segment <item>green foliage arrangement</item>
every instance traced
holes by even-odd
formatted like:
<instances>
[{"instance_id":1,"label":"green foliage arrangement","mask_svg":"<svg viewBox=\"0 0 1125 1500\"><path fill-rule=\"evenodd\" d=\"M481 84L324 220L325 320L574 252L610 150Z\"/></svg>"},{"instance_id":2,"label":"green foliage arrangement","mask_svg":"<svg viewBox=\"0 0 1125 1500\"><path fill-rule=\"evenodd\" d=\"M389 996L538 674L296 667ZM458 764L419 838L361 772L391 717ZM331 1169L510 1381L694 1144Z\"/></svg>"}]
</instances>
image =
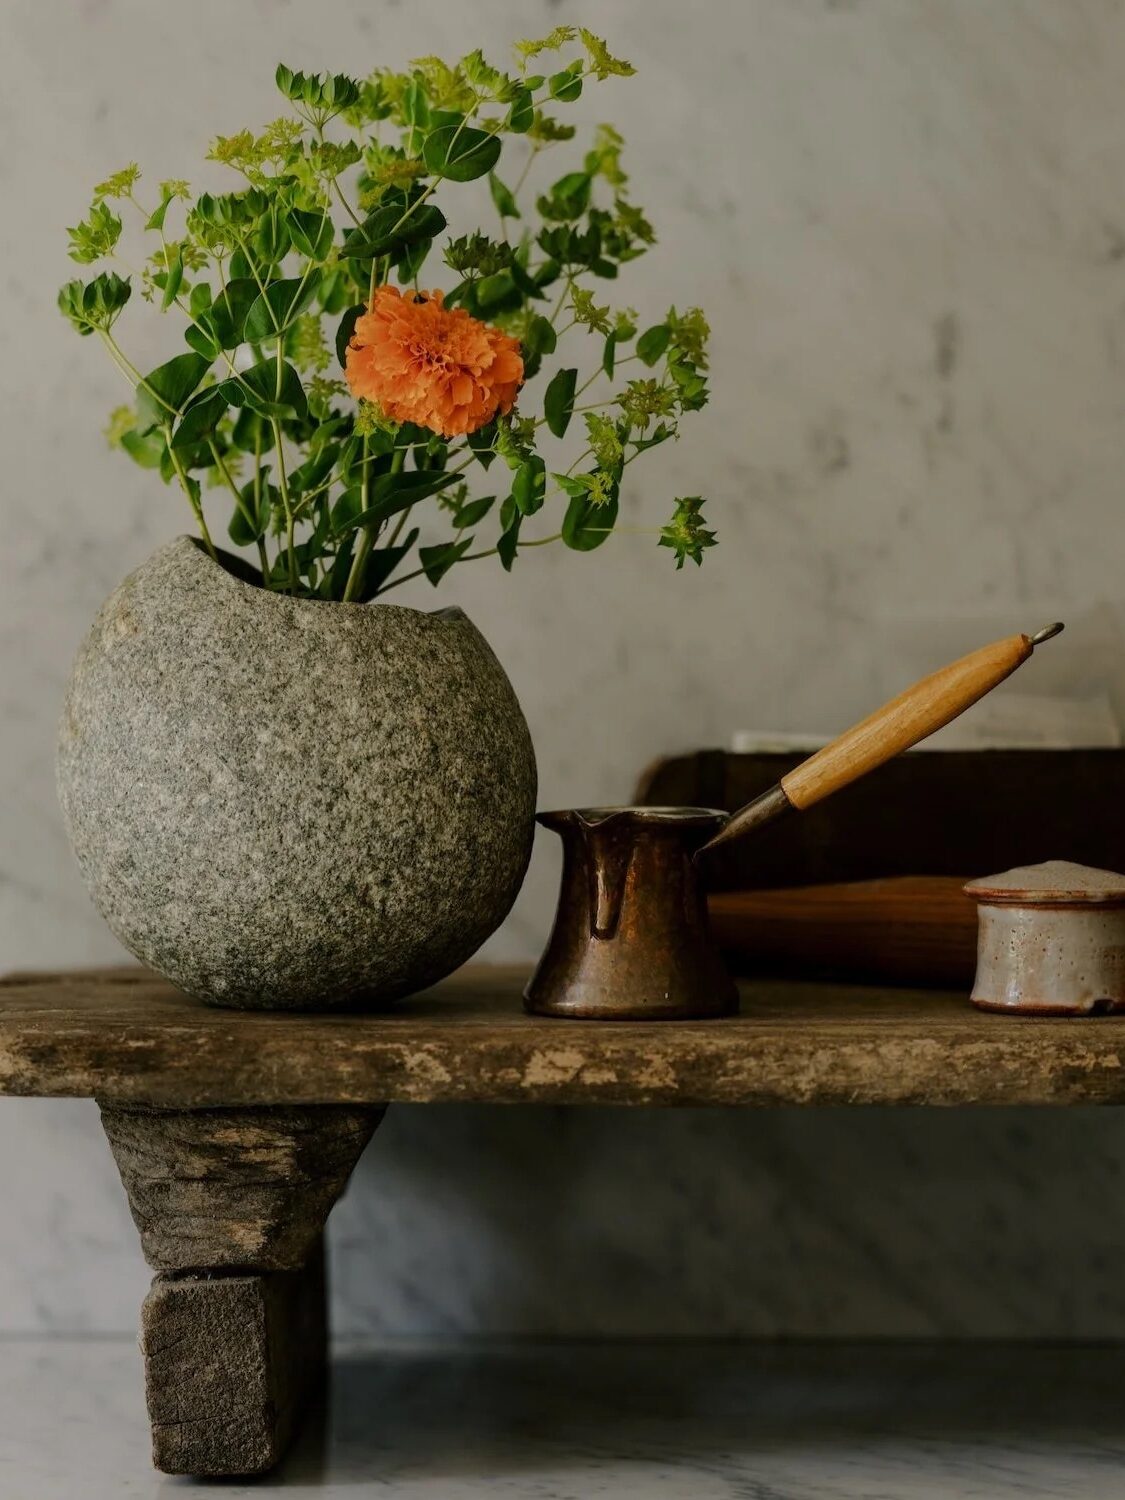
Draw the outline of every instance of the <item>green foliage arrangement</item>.
<instances>
[{"instance_id":1,"label":"green foliage arrangement","mask_svg":"<svg viewBox=\"0 0 1125 1500\"><path fill-rule=\"evenodd\" d=\"M122 213L134 211L157 246L139 271L71 281L60 291L59 307L80 334L98 337L135 390L134 403L114 411L106 434L113 445L184 490L208 550L215 551L204 508L204 487L226 491L233 510L227 531L234 546L256 549L264 586L308 597L365 601L417 575L436 583L456 563L494 554L509 571L521 549L559 541L580 552L601 546L617 523L623 471L642 453L677 436L680 417L706 403L707 322L694 307L642 328L634 311L601 299L623 267L654 244L653 227L629 197L619 133L601 125L578 162L528 201L540 159L563 148L577 133L552 111L577 99L588 82L635 71L584 28L560 26L542 40L517 43L515 72L501 72L476 51L454 63L421 57L405 73L379 69L363 81L277 69L275 82L292 109L257 133L247 130L215 140L208 155L240 175L236 191L193 195L184 181L164 181L156 201L141 205L136 164L98 184L87 218L70 230L70 256L82 264L121 257ZM146 301L183 320L184 351L143 375L123 350L116 324L136 285ZM680 567L715 542L697 496L680 498L658 536ZM442 208L459 184L486 178L499 231L452 236ZM441 342L411 325L425 310L431 324L503 355L519 379L490 386L488 368L452 366ZM586 430L582 451L565 469L548 454L577 416ZM410 518L424 500L441 516L448 535L426 546ZM561 362L563 335L573 328L589 337L589 372ZM419 278L437 252L453 283L443 295L419 291ZM381 361L377 400L357 352L365 337ZM396 312L400 342L379 350L388 325L372 315L377 303ZM524 525L551 506L562 516L551 533L528 536ZM538 415L522 415L505 389L527 400L536 381L543 383ZM476 405L442 416L467 377ZM402 420L401 412L426 409L431 396L436 419ZM488 417L466 430L468 409Z\"/></svg>"}]
</instances>

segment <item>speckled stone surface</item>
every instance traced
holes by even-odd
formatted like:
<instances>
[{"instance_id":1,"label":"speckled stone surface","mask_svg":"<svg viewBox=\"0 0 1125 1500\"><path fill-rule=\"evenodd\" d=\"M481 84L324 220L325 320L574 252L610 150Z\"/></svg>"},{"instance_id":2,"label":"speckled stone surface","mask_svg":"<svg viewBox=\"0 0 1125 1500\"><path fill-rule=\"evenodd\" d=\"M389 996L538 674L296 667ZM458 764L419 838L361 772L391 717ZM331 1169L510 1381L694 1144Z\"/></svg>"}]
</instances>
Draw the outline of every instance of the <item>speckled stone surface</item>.
<instances>
[{"instance_id":1,"label":"speckled stone surface","mask_svg":"<svg viewBox=\"0 0 1125 1500\"><path fill-rule=\"evenodd\" d=\"M199 998L238 1007L309 1008L382 1003L436 980L466 960L507 915L524 876L532 842L537 773L529 733L511 685L483 637L460 611L427 613L386 604L354 605L290 599L247 584L213 563L191 539L182 537L161 548L115 590L97 617L74 665L60 729L58 783L66 823L90 893L112 930L138 957Z\"/></svg>"}]
</instances>

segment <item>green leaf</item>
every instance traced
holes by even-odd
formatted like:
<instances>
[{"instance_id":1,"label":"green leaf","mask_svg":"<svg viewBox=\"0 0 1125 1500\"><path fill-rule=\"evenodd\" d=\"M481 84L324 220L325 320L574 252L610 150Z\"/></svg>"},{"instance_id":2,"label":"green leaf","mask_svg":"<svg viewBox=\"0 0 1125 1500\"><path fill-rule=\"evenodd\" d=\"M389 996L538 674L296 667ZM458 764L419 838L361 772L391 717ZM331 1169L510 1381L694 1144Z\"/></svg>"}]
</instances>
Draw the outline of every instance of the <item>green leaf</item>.
<instances>
[{"instance_id":1,"label":"green leaf","mask_svg":"<svg viewBox=\"0 0 1125 1500\"><path fill-rule=\"evenodd\" d=\"M241 452L254 453L266 453L274 446L274 438L272 430L259 414L247 407L240 410L235 422L232 437L235 448Z\"/></svg>"},{"instance_id":2,"label":"green leaf","mask_svg":"<svg viewBox=\"0 0 1125 1500\"><path fill-rule=\"evenodd\" d=\"M502 511L501 518L504 528L497 544L497 552L505 571L510 572L517 554L519 534L523 519L522 513L509 501L504 503L509 509L508 517Z\"/></svg>"},{"instance_id":3,"label":"green leaf","mask_svg":"<svg viewBox=\"0 0 1125 1500\"><path fill-rule=\"evenodd\" d=\"M330 568L321 581L318 592L323 599L342 601L351 569L355 538L353 533L339 545Z\"/></svg>"},{"instance_id":4,"label":"green leaf","mask_svg":"<svg viewBox=\"0 0 1125 1500\"><path fill-rule=\"evenodd\" d=\"M575 171L565 175L553 184L548 195L539 198L538 207L545 218L564 221L572 221L580 218L589 207L592 188L592 175L584 171Z\"/></svg>"},{"instance_id":5,"label":"green leaf","mask_svg":"<svg viewBox=\"0 0 1125 1500\"><path fill-rule=\"evenodd\" d=\"M220 387L230 404L239 407L247 406L262 416L279 418L293 414L303 420L307 415L307 400L297 371L288 363L282 363L280 387L278 386L276 361L270 360L257 364L242 372L238 379L230 378L224 381Z\"/></svg>"},{"instance_id":6,"label":"green leaf","mask_svg":"<svg viewBox=\"0 0 1125 1500\"><path fill-rule=\"evenodd\" d=\"M185 338L191 347L204 356L213 359L221 349L234 349L243 342L247 313L259 296L258 284L250 277L233 279L222 289L213 303L206 307L197 309L193 292L193 309L197 322L185 329Z\"/></svg>"},{"instance_id":7,"label":"green leaf","mask_svg":"<svg viewBox=\"0 0 1125 1500\"><path fill-rule=\"evenodd\" d=\"M352 294L348 277L343 264L337 264L334 268L326 271L321 280L318 296L322 310L326 313L333 316L341 314L348 305Z\"/></svg>"},{"instance_id":8,"label":"green leaf","mask_svg":"<svg viewBox=\"0 0 1125 1500\"><path fill-rule=\"evenodd\" d=\"M516 290L513 278L508 270L504 270L485 277L476 283L476 303L480 312L487 313L499 308L512 297Z\"/></svg>"},{"instance_id":9,"label":"green leaf","mask_svg":"<svg viewBox=\"0 0 1125 1500\"><path fill-rule=\"evenodd\" d=\"M490 193L494 204L501 217L519 219L521 215L513 193L494 173L489 173L489 180Z\"/></svg>"},{"instance_id":10,"label":"green leaf","mask_svg":"<svg viewBox=\"0 0 1125 1500\"><path fill-rule=\"evenodd\" d=\"M457 541L431 546L419 548L419 560L429 581L436 587L445 573L471 548L473 537L466 537Z\"/></svg>"},{"instance_id":11,"label":"green leaf","mask_svg":"<svg viewBox=\"0 0 1125 1500\"><path fill-rule=\"evenodd\" d=\"M109 328L130 298L132 284L115 273L102 273L85 285L79 280L73 280L65 284L58 294L58 308L82 336L90 335L95 328Z\"/></svg>"},{"instance_id":12,"label":"green leaf","mask_svg":"<svg viewBox=\"0 0 1125 1500\"><path fill-rule=\"evenodd\" d=\"M541 289L540 285L517 260L513 260L508 269L508 273L511 277L517 289L523 293L525 297L538 300L544 300L546 295Z\"/></svg>"},{"instance_id":13,"label":"green leaf","mask_svg":"<svg viewBox=\"0 0 1125 1500\"><path fill-rule=\"evenodd\" d=\"M347 349L354 332L355 325L359 318L365 314L366 308L364 304L358 304L349 308L344 314L337 329L335 337L335 345L338 362L342 368L346 366Z\"/></svg>"},{"instance_id":14,"label":"green leaf","mask_svg":"<svg viewBox=\"0 0 1125 1500\"><path fill-rule=\"evenodd\" d=\"M487 470L496 456L493 450L496 436L496 424L494 420L478 430L467 435L467 442L483 469Z\"/></svg>"},{"instance_id":15,"label":"green leaf","mask_svg":"<svg viewBox=\"0 0 1125 1500\"><path fill-rule=\"evenodd\" d=\"M184 333L184 337L189 346L201 356L211 362L218 357L220 350L219 346L215 338L206 332L204 327L198 323L189 324Z\"/></svg>"},{"instance_id":16,"label":"green leaf","mask_svg":"<svg viewBox=\"0 0 1125 1500\"><path fill-rule=\"evenodd\" d=\"M685 560L689 558L701 566L703 549L716 545L716 533L705 528L702 511L705 501L700 496L677 497L671 522L661 529L658 545L671 548L675 553L677 570L682 569Z\"/></svg>"},{"instance_id":17,"label":"green leaf","mask_svg":"<svg viewBox=\"0 0 1125 1500\"><path fill-rule=\"evenodd\" d=\"M548 83L550 96L562 102L572 102L581 96L583 80L581 76L582 62L578 60L569 67L550 76Z\"/></svg>"},{"instance_id":18,"label":"green leaf","mask_svg":"<svg viewBox=\"0 0 1125 1500\"><path fill-rule=\"evenodd\" d=\"M671 331L667 324L659 324L649 328L637 339L636 352L645 365L654 366L667 350L671 337Z\"/></svg>"},{"instance_id":19,"label":"green leaf","mask_svg":"<svg viewBox=\"0 0 1125 1500\"><path fill-rule=\"evenodd\" d=\"M434 204L426 203L409 211L396 204L390 204L378 209L367 218L361 228L352 230L345 236L344 253L348 258L364 260L390 253L400 253L405 246L421 239L432 239L446 227L446 218Z\"/></svg>"},{"instance_id":20,"label":"green leaf","mask_svg":"<svg viewBox=\"0 0 1125 1500\"><path fill-rule=\"evenodd\" d=\"M288 484L292 495L299 496L319 488L331 472L339 455L339 444L329 441L312 451L309 457L289 473Z\"/></svg>"},{"instance_id":21,"label":"green leaf","mask_svg":"<svg viewBox=\"0 0 1125 1500\"><path fill-rule=\"evenodd\" d=\"M423 144L423 158L430 171L455 182L466 182L489 173L495 165L501 153L501 143L498 136L468 127L447 125L431 132Z\"/></svg>"},{"instance_id":22,"label":"green leaf","mask_svg":"<svg viewBox=\"0 0 1125 1500\"><path fill-rule=\"evenodd\" d=\"M573 409L577 376L577 370L573 368L565 368L557 371L548 385L544 397L544 411L548 427L555 436L560 438L564 436L570 421Z\"/></svg>"},{"instance_id":23,"label":"green leaf","mask_svg":"<svg viewBox=\"0 0 1125 1500\"><path fill-rule=\"evenodd\" d=\"M613 497L607 504L594 504L588 494L574 496L570 501L561 529L563 541L570 548L580 551L591 551L602 545L607 539L615 523L618 512L618 498L615 485Z\"/></svg>"},{"instance_id":24,"label":"green leaf","mask_svg":"<svg viewBox=\"0 0 1125 1500\"><path fill-rule=\"evenodd\" d=\"M551 477L562 491L570 498L580 497L588 494L588 488L578 479L562 473L553 472Z\"/></svg>"},{"instance_id":25,"label":"green leaf","mask_svg":"<svg viewBox=\"0 0 1125 1500\"><path fill-rule=\"evenodd\" d=\"M220 347L224 349L233 349L243 342L245 325L248 312L259 295L257 284L252 277L232 279L219 293L209 308L207 327L213 331Z\"/></svg>"},{"instance_id":26,"label":"green leaf","mask_svg":"<svg viewBox=\"0 0 1125 1500\"><path fill-rule=\"evenodd\" d=\"M273 282L256 298L246 315L243 333L244 341L259 342L275 337L286 329L309 305L315 297L320 277L316 270L304 278L292 278Z\"/></svg>"},{"instance_id":27,"label":"green leaf","mask_svg":"<svg viewBox=\"0 0 1125 1500\"><path fill-rule=\"evenodd\" d=\"M527 80L524 85L519 87L512 101L506 121L506 129L517 134L525 134L534 123L535 113L531 89L527 86L532 80Z\"/></svg>"},{"instance_id":28,"label":"green leaf","mask_svg":"<svg viewBox=\"0 0 1125 1500\"><path fill-rule=\"evenodd\" d=\"M550 321L542 315L536 315L530 322L523 342L525 352L530 355L544 356L554 352L557 344L557 333Z\"/></svg>"},{"instance_id":29,"label":"green leaf","mask_svg":"<svg viewBox=\"0 0 1125 1500\"><path fill-rule=\"evenodd\" d=\"M213 433L217 424L227 410L228 402L221 384L200 393L187 404L172 439L172 448L178 450L192 446L204 440Z\"/></svg>"},{"instance_id":30,"label":"green leaf","mask_svg":"<svg viewBox=\"0 0 1125 1500\"><path fill-rule=\"evenodd\" d=\"M140 426L146 429L156 425L167 425L175 415L180 413L210 367L212 361L199 353L193 352L177 356L150 372L136 388L136 397Z\"/></svg>"},{"instance_id":31,"label":"green leaf","mask_svg":"<svg viewBox=\"0 0 1125 1500\"><path fill-rule=\"evenodd\" d=\"M293 244L300 253L315 261L324 261L332 249L334 231L331 216L319 211L307 211L294 208L289 210L289 228Z\"/></svg>"},{"instance_id":32,"label":"green leaf","mask_svg":"<svg viewBox=\"0 0 1125 1500\"><path fill-rule=\"evenodd\" d=\"M417 502L438 492L457 479L454 474L420 472L406 473L400 472L380 475L370 484L367 509L360 512L352 525L367 526L380 523Z\"/></svg>"},{"instance_id":33,"label":"green leaf","mask_svg":"<svg viewBox=\"0 0 1125 1500\"><path fill-rule=\"evenodd\" d=\"M332 532L339 537L355 530L363 508L362 489L356 484L344 491L332 506L330 521Z\"/></svg>"},{"instance_id":34,"label":"green leaf","mask_svg":"<svg viewBox=\"0 0 1125 1500\"><path fill-rule=\"evenodd\" d=\"M161 303L162 310L167 310L175 301L183 281L184 269L180 251L178 246L168 259L167 269L165 273L163 292Z\"/></svg>"},{"instance_id":35,"label":"green leaf","mask_svg":"<svg viewBox=\"0 0 1125 1500\"><path fill-rule=\"evenodd\" d=\"M135 431L123 433L120 439L120 446L139 466L149 469L156 469L160 467L166 446L163 434L157 431L143 435Z\"/></svg>"},{"instance_id":36,"label":"green leaf","mask_svg":"<svg viewBox=\"0 0 1125 1500\"><path fill-rule=\"evenodd\" d=\"M232 542L239 546L248 546L254 544L265 535L269 525L273 499L279 492L269 484L259 484L259 496L256 503L254 494L255 484L252 479L240 491L242 504L235 508L228 526L228 534Z\"/></svg>"},{"instance_id":37,"label":"green leaf","mask_svg":"<svg viewBox=\"0 0 1125 1500\"><path fill-rule=\"evenodd\" d=\"M432 247L433 239L426 238L415 241L405 248L397 272L399 283L405 285L414 282L417 278L422 266Z\"/></svg>"},{"instance_id":38,"label":"green leaf","mask_svg":"<svg viewBox=\"0 0 1125 1500\"><path fill-rule=\"evenodd\" d=\"M627 61L614 57L609 53L606 42L584 27L580 26L578 32L589 57L591 67L598 79L603 80L613 75L620 76L632 76L636 69Z\"/></svg>"},{"instance_id":39,"label":"green leaf","mask_svg":"<svg viewBox=\"0 0 1125 1500\"><path fill-rule=\"evenodd\" d=\"M606 337L603 353L602 367L607 377L612 378L614 373L617 337L612 333Z\"/></svg>"},{"instance_id":40,"label":"green leaf","mask_svg":"<svg viewBox=\"0 0 1125 1500\"><path fill-rule=\"evenodd\" d=\"M105 202L98 201L91 205L87 218L67 231L70 241L69 255L75 261L88 264L112 253L122 230L122 220L116 216Z\"/></svg>"},{"instance_id":41,"label":"green leaf","mask_svg":"<svg viewBox=\"0 0 1125 1500\"><path fill-rule=\"evenodd\" d=\"M280 263L290 246L290 237L287 212L275 204L259 220L252 242L254 249L264 262L270 265Z\"/></svg>"},{"instance_id":42,"label":"green leaf","mask_svg":"<svg viewBox=\"0 0 1125 1500\"><path fill-rule=\"evenodd\" d=\"M525 516L535 514L544 504L546 475L544 460L538 455L533 454L530 458L521 463L515 474L511 495L520 513Z\"/></svg>"},{"instance_id":43,"label":"green leaf","mask_svg":"<svg viewBox=\"0 0 1125 1500\"><path fill-rule=\"evenodd\" d=\"M476 526L486 516L497 498L493 495L466 502L459 507L454 515L453 522L455 529L462 530Z\"/></svg>"},{"instance_id":44,"label":"green leaf","mask_svg":"<svg viewBox=\"0 0 1125 1500\"><path fill-rule=\"evenodd\" d=\"M404 92L402 108L406 122L413 127L427 127L430 122L430 113L424 90L420 80L413 78Z\"/></svg>"},{"instance_id":45,"label":"green leaf","mask_svg":"<svg viewBox=\"0 0 1125 1500\"><path fill-rule=\"evenodd\" d=\"M374 549L369 555L363 586L359 596L360 602L368 600L374 596L413 547L418 539L420 532L418 528L413 528L401 542L393 546L388 546Z\"/></svg>"},{"instance_id":46,"label":"green leaf","mask_svg":"<svg viewBox=\"0 0 1125 1500\"><path fill-rule=\"evenodd\" d=\"M164 226L167 210L173 200L171 196L164 196L145 224L145 230L162 231Z\"/></svg>"}]
</instances>

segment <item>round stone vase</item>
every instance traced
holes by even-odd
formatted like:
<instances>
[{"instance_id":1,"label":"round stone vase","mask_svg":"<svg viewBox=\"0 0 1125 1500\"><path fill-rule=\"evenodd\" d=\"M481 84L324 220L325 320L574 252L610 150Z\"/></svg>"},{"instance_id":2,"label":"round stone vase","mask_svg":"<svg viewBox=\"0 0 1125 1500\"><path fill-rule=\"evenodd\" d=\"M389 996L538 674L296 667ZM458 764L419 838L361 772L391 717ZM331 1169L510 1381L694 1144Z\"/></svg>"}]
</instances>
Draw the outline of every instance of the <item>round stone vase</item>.
<instances>
[{"instance_id":1,"label":"round stone vase","mask_svg":"<svg viewBox=\"0 0 1125 1500\"><path fill-rule=\"evenodd\" d=\"M159 550L111 594L78 654L64 702L57 778L66 825L91 895L113 932L139 958L196 998L238 1008L315 1009L384 1004L439 980L469 958L508 914L527 869L534 828L536 769L530 736L513 689L489 645L463 613L294 599L243 580L237 561L217 565L194 540L182 536Z\"/></svg>"}]
</instances>

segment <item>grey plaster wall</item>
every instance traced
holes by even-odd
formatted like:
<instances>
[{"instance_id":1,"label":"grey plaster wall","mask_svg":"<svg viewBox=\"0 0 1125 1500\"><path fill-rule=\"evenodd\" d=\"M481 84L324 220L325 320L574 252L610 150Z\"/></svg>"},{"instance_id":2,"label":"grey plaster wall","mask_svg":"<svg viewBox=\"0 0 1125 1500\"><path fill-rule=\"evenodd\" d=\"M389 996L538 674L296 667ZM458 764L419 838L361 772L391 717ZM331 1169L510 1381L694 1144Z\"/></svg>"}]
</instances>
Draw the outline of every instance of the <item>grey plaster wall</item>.
<instances>
[{"instance_id":1,"label":"grey plaster wall","mask_svg":"<svg viewBox=\"0 0 1125 1500\"><path fill-rule=\"evenodd\" d=\"M165 0L1 0L5 78L0 104L5 356L0 365L3 524L0 966L111 961L118 951L85 898L66 847L51 785L54 723L69 660L87 623L120 575L186 522L170 493L104 449L98 429L120 395L115 372L56 317L54 290L71 272L63 234L97 178L136 156L152 178L194 174L207 134L271 118L274 62L353 69L433 51L493 50L563 19L589 20L640 70L581 103L587 118L613 117L628 135L636 194L660 225L660 251L638 265L628 299L648 311L700 301L715 322L714 404L674 451L638 473L625 505L630 524L659 524L672 494L707 492L722 544L702 570L675 575L648 539L621 537L588 559L542 552L505 577L481 564L454 573L443 596L468 610L508 665L538 743L544 805L620 798L652 755L725 739L742 727L837 729L955 643L1064 616L1119 628L1125 384L1125 9L1115 0L706 0L554 0L316 0L194 0L189 13ZM1119 1267L1125 1123L1114 1114L622 1114L402 1109L384 1126L336 1220L335 1251L341 1325L421 1338L444 1333L1125 1334ZM118 1185L89 1105L0 1101L0 1329L131 1329L144 1278ZM546 844L494 954L529 959L542 943L558 870ZM139 361L162 357L161 333L134 322Z\"/></svg>"}]
</instances>

